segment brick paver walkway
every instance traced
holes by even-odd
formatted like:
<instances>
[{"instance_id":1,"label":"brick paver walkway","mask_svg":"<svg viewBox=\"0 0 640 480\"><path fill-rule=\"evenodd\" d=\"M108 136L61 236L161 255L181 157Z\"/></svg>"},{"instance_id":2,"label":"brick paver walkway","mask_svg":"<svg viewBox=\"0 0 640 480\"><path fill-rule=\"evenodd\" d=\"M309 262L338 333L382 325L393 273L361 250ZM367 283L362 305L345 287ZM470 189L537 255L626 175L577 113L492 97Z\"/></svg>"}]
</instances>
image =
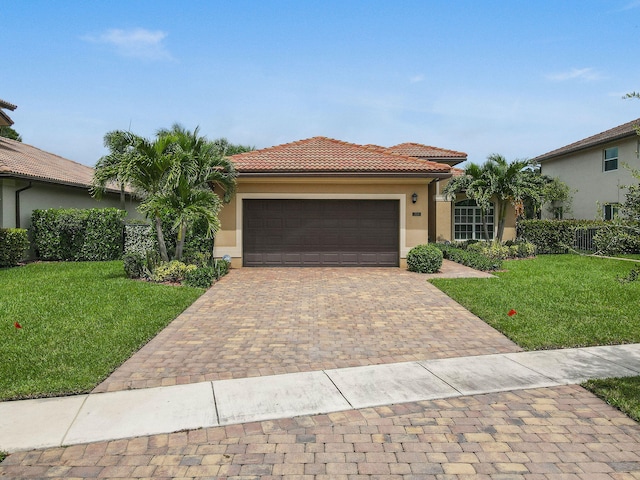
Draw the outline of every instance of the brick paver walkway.
<instances>
[{"instance_id":1,"label":"brick paver walkway","mask_svg":"<svg viewBox=\"0 0 640 480\"><path fill-rule=\"evenodd\" d=\"M0 478L148 478L293 479L377 480L424 479L526 479L530 480L573 479L640 479L640 425L578 386L558 387L421 402L281 420L214 428L12 454L0 466Z\"/></svg>"},{"instance_id":2,"label":"brick paver walkway","mask_svg":"<svg viewBox=\"0 0 640 480\"><path fill-rule=\"evenodd\" d=\"M232 271L199 299L155 338L125 363L93 391L99 392L172 385L205 381L429 359L520 351L517 346L428 283L424 275L393 268L246 268ZM446 276L487 275L447 263Z\"/></svg>"}]
</instances>

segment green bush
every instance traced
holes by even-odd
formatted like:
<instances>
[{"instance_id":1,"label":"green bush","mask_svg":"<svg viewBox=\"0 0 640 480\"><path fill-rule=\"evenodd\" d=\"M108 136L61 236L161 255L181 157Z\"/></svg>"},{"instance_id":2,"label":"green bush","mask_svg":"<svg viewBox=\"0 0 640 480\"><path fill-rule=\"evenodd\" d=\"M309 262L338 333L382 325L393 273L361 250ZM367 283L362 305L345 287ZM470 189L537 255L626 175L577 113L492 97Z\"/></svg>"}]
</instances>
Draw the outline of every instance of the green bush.
<instances>
[{"instance_id":1,"label":"green bush","mask_svg":"<svg viewBox=\"0 0 640 480\"><path fill-rule=\"evenodd\" d=\"M597 254L604 255L612 255L630 253L640 253L640 224L629 222L613 222L599 229L593 239Z\"/></svg>"},{"instance_id":2,"label":"green bush","mask_svg":"<svg viewBox=\"0 0 640 480\"><path fill-rule=\"evenodd\" d=\"M441 268L443 259L442 251L433 245L429 244L422 244L411 249L406 256L408 270L413 272L424 273L435 273Z\"/></svg>"},{"instance_id":3,"label":"green bush","mask_svg":"<svg viewBox=\"0 0 640 480\"><path fill-rule=\"evenodd\" d=\"M204 266L200 266L195 269L188 271L185 275L184 281L184 285L191 287L202 288L210 288L214 280L215 274L213 267Z\"/></svg>"},{"instance_id":4,"label":"green bush","mask_svg":"<svg viewBox=\"0 0 640 480\"><path fill-rule=\"evenodd\" d=\"M16 266L19 262L25 258L29 247L29 243L26 229L20 229L10 228L8 229L0 229L0 267Z\"/></svg>"},{"instance_id":5,"label":"green bush","mask_svg":"<svg viewBox=\"0 0 640 480\"><path fill-rule=\"evenodd\" d=\"M163 262L153 270L150 279L155 282L181 282L184 280L187 273L198 268L194 265L187 265L181 261L173 260L169 262Z\"/></svg>"},{"instance_id":6,"label":"green bush","mask_svg":"<svg viewBox=\"0 0 640 480\"><path fill-rule=\"evenodd\" d=\"M575 220L537 220L522 220L518 222L517 229L517 236L522 239L535 245L538 253L547 254L559 254L566 253L573 250L575 231L581 228L591 228L604 226L607 222L599 221Z\"/></svg>"},{"instance_id":7,"label":"green bush","mask_svg":"<svg viewBox=\"0 0 640 480\"><path fill-rule=\"evenodd\" d=\"M218 259L214 260L213 268L214 270L214 278L217 280L226 275L229 271L231 264L230 260L224 259ZM226 257L229 258L231 257Z\"/></svg>"},{"instance_id":8,"label":"green bush","mask_svg":"<svg viewBox=\"0 0 640 480\"><path fill-rule=\"evenodd\" d=\"M153 251L157 250L157 239L155 230L151 225L144 223L128 223L124 225L124 250L125 254L130 253L136 253L145 256L148 251Z\"/></svg>"},{"instance_id":9,"label":"green bush","mask_svg":"<svg viewBox=\"0 0 640 480\"><path fill-rule=\"evenodd\" d=\"M468 245L467 250L469 252L474 252L479 253L493 259L503 260L509 258L510 254L510 248L496 241L491 242L480 242Z\"/></svg>"},{"instance_id":10,"label":"green bush","mask_svg":"<svg viewBox=\"0 0 640 480\"><path fill-rule=\"evenodd\" d=\"M124 269L127 276L129 278L135 279L145 277L145 265L146 257L137 252L135 253L125 253L123 256Z\"/></svg>"},{"instance_id":11,"label":"green bush","mask_svg":"<svg viewBox=\"0 0 640 480\"><path fill-rule=\"evenodd\" d=\"M99 261L114 260L122 257L122 220L127 215L125 211L112 208L104 209L56 209L34 210L32 214L32 234L37 257L44 260Z\"/></svg>"},{"instance_id":12,"label":"green bush","mask_svg":"<svg viewBox=\"0 0 640 480\"><path fill-rule=\"evenodd\" d=\"M462 249L450 244L441 244L439 243L435 246L442 251L444 258L481 271L489 271L501 269L502 264L502 260L490 258L483 254L472 251Z\"/></svg>"}]
</instances>

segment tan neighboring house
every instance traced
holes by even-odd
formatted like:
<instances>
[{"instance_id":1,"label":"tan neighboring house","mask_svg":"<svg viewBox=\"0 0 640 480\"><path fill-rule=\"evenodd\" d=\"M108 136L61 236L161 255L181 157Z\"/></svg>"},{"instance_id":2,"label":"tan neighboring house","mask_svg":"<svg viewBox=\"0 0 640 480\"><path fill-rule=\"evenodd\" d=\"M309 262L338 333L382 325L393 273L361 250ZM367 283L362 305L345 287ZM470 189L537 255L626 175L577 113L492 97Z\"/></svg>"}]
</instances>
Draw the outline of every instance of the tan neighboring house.
<instances>
[{"instance_id":1,"label":"tan neighboring house","mask_svg":"<svg viewBox=\"0 0 640 480\"><path fill-rule=\"evenodd\" d=\"M406 266L406 254L414 246L432 241L453 240L456 229L456 205L441 195L442 186L454 173L452 166L467 159L464 153L416 144L403 144L388 148L372 145L359 145L323 137L314 137L309 139L231 156L239 173L237 193L231 203L223 207L220 216L222 228L216 236L215 257L232 256L232 267L251 266ZM465 216L458 221L474 221L475 217Z\"/></svg>"},{"instance_id":2,"label":"tan neighboring house","mask_svg":"<svg viewBox=\"0 0 640 480\"><path fill-rule=\"evenodd\" d=\"M98 201L90 196L89 189L91 185L94 169L23 143L0 137L0 227L7 228L17 227L26 228L30 227L31 212L35 209L58 208L104 208L111 207L127 209L129 216L137 215L135 208L137 204L133 202L129 193L125 194L124 203L120 197L120 191L116 188L110 189L102 200Z\"/></svg>"},{"instance_id":3,"label":"tan neighboring house","mask_svg":"<svg viewBox=\"0 0 640 480\"><path fill-rule=\"evenodd\" d=\"M540 162L542 174L552 177L556 177L565 182L574 192L570 217L578 219L612 219L617 212L619 205L625 201L625 187L638 182L631 174L627 165L633 169L640 169L640 139L635 128L640 125L640 118L632 121L565 146L539 156L532 160Z\"/></svg>"}]
</instances>

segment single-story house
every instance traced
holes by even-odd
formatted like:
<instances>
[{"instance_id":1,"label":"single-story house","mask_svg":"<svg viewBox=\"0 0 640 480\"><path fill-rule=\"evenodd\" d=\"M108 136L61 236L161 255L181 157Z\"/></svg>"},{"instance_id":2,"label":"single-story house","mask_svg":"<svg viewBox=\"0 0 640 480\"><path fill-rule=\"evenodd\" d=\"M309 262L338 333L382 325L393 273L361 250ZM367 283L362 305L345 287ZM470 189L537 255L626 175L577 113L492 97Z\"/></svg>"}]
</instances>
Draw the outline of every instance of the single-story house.
<instances>
[{"instance_id":1,"label":"single-story house","mask_svg":"<svg viewBox=\"0 0 640 480\"><path fill-rule=\"evenodd\" d=\"M125 192L125 198L121 198L120 190L116 187L109 189L101 201L92 198L89 192L94 172L93 168L42 150L24 143L0 137L0 227L5 228L19 227L26 228L30 227L31 214L34 209L61 208L102 208L113 207L127 210L130 215L136 215L137 202L133 201L129 192Z\"/></svg>"},{"instance_id":2,"label":"single-story house","mask_svg":"<svg viewBox=\"0 0 640 480\"><path fill-rule=\"evenodd\" d=\"M550 177L557 177L568 185L573 193L571 217L578 219L591 219L602 218L608 221L615 216L619 205L625 201L625 191L624 187L639 182L631 174L630 169L640 169L640 139L635 128L640 126L640 119L637 119L554 150L534 158L541 166L542 173Z\"/></svg>"},{"instance_id":3,"label":"single-story house","mask_svg":"<svg viewBox=\"0 0 640 480\"><path fill-rule=\"evenodd\" d=\"M473 231L480 218L466 199L460 207L441 194L443 184L453 175L453 166L467 159L464 153L416 144L403 144L388 148L372 145L358 145L324 137L314 137L308 139L235 155L231 157L239 173L237 195L220 213L221 229L215 238L215 257L232 256L232 267L251 266L406 266L406 254L414 246L432 241L453 240L468 227Z\"/></svg>"}]
</instances>

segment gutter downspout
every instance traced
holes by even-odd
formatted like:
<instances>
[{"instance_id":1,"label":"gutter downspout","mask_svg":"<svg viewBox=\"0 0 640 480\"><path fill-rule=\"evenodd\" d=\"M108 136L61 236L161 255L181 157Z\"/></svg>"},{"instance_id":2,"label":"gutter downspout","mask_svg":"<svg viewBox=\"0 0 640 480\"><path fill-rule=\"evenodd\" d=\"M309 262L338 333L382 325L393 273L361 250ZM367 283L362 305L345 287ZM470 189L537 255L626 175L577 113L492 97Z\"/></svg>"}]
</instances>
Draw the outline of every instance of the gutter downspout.
<instances>
[{"instance_id":1,"label":"gutter downspout","mask_svg":"<svg viewBox=\"0 0 640 480\"><path fill-rule=\"evenodd\" d=\"M15 228L20 228L20 193L31 188L32 188L32 182L30 181L28 186L19 189L15 191Z\"/></svg>"}]
</instances>

